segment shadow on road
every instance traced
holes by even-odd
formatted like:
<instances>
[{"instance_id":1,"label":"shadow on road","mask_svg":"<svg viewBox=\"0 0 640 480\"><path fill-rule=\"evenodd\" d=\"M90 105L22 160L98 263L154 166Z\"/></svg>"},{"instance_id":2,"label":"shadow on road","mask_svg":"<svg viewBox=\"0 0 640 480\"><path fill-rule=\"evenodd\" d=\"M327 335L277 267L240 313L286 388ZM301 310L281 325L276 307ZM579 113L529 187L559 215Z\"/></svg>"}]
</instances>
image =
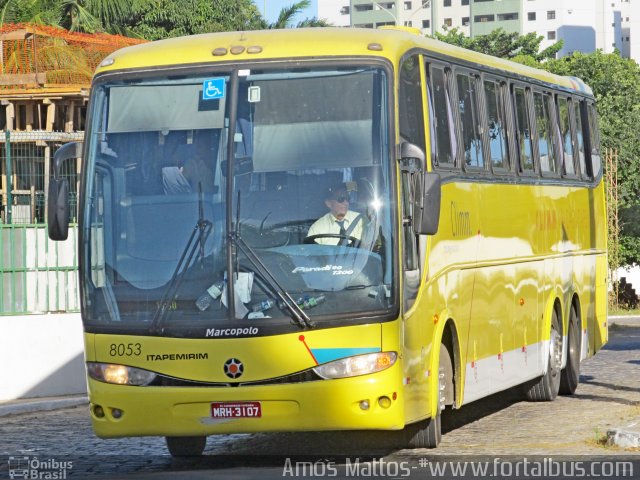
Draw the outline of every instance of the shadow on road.
<instances>
[{"instance_id":1,"label":"shadow on road","mask_svg":"<svg viewBox=\"0 0 640 480\"><path fill-rule=\"evenodd\" d=\"M464 406L458 410L447 410L443 416L442 428L444 433L457 429L474 422L482 418L499 412L510 406L520 402L524 399L521 387L517 387L498 393Z\"/></svg>"}]
</instances>

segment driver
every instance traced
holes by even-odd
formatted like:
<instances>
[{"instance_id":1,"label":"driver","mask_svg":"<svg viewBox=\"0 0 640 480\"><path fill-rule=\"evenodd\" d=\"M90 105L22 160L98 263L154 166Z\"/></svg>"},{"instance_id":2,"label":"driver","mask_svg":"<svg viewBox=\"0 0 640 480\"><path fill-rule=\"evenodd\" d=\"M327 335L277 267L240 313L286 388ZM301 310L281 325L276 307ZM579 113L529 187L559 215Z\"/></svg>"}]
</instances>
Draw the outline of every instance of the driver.
<instances>
[{"instance_id":1,"label":"driver","mask_svg":"<svg viewBox=\"0 0 640 480\"><path fill-rule=\"evenodd\" d=\"M360 241L362 237L362 222L356 220L359 214L349 210L349 195L345 183L339 183L328 188L325 197L325 204L329 210L329 212L314 222L308 232L307 237L320 236L314 239L315 243L327 245L345 245L349 243L348 237L353 237Z\"/></svg>"}]
</instances>

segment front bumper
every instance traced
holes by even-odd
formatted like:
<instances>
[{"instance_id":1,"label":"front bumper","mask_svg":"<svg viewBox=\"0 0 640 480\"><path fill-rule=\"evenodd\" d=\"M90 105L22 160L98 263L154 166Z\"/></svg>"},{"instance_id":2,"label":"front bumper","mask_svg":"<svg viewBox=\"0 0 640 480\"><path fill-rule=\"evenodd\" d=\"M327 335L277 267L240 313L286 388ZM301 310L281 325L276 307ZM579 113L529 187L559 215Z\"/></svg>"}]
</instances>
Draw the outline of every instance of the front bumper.
<instances>
[{"instance_id":1,"label":"front bumper","mask_svg":"<svg viewBox=\"0 0 640 480\"><path fill-rule=\"evenodd\" d=\"M229 433L292 431L361 430L365 429L398 430L404 428L404 403L399 361L394 366L381 372L350 378L275 385L227 387L138 387L107 384L89 378L89 389L93 427L97 435L103 438L137 436L194 436ZM262 417L256 418L213 419L211 415L211 402L236 402L240 401L261 402ZM103 408L104 416L100 419L95 413L97 405ZM360 406L364 399L370 407L365 410ZM122 412L118 419L113 413L116 408ZM386 396L391 402L378 400Z\"/></svg>"}]
</instances>

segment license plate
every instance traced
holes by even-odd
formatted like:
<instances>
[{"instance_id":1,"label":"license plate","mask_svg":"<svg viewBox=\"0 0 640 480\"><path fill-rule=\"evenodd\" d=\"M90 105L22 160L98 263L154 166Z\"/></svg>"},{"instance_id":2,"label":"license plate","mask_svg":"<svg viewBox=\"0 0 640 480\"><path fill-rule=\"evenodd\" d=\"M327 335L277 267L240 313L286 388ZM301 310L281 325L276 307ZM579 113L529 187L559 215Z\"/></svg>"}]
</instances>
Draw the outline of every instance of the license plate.
<instances>
[{"instance_id":1,"label":"license plate","mask_svg":"<svg viewBox=\"0 0 640 480\"><path fill-rule=\"evenodd\" d=\"M261 417L261 402L211 402L211 414L212 418L256 418Z\"/></svg>"}]
</instances>

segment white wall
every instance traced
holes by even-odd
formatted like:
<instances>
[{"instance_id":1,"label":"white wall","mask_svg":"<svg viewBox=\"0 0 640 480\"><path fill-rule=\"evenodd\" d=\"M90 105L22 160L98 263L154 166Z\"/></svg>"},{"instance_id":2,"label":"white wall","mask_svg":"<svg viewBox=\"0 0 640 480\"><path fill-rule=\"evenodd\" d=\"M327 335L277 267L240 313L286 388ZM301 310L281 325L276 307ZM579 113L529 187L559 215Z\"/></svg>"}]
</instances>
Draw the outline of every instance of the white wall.
<instances>
[{"instance_id":1,"label":"white wall","mask_svg":"<svg viewBox=\"0 0 640 480\"><path fill-rule=\"evenodd\" d=\"M0 401L26 398L86 393L83 333L80 314L59 314L12 316L0 316Z\"/></svg>"},{"instance_id":2,"label":"white wall","mask_svg":"<svg viewBox=\"0 0 640 480\"><path fill-rule=\"evenodd\" d=\"M619 268L616 273L617 273L617 279L619 280L624 277L626 279L626 283L631 284L634 289L635 289L637 294L640 294L640 267L636 266L635 267Z\"/></svg>"},{"instance_id":3,"label":"white wall","mask_svg":"<svg viewBox=\"0 0 640 480\"><path fill-rule=\"evenodd\" d=\"M450 6L444 8L442 0L437 0L439 3L436 11L438 12L437 17L433 21L438 32L443 32L444 19L451 19L453 25L448 29L458 28L458 30L468 36L471 34L470 29L471 14L470 13L470 5L462 6L460 0L453 0ZM463 17L467 17L470 22L463 26L462 21Z\"/></svg>"},{"instance_id":4,"label":"white wall","mask_svg":"<svg viewBox=\"0 0 640 480\"><path fill-rule=\"evenodd\" d=\"M318 13L317 17L320 19L324 19L335 26L350 26L350 14L345 14L341 13L342 7L350 7L350 0L318 0Z\"/></svg>"},{"instance_id":5,"label":"white wall","mask_svg":"<svg viewBox=\"0 0 640 480\"><path fill-rule=\"evenodd\" d=\"M540 47L544 49L561 39L565 42L559 56L568 54L573 51L592 52L596 50L599 35L602 29L602 21L597 19L596 4L602 0L539 0L534 2L524 1L525 10L523 16L523 33L534 32L544 37ZM548 40L548 32L556 31L556 40ZM555 12L555 19L551 20L547 18L549 10ZM529 20L529 15L533 11L536 15L536 20Z\"/></svg>"},{"instance_id":6,"label":"white wall","mask_svg":"<svg viewBox=\"0 0 640 480\"><path fill-rule=\"evenodd\" d=\"M633 58L636 62L640 63L640 1L635 0L630 3L630 10L629 14L630 20L629 24L630 40L630 58Z\"/></svg>"}]
</instances>

